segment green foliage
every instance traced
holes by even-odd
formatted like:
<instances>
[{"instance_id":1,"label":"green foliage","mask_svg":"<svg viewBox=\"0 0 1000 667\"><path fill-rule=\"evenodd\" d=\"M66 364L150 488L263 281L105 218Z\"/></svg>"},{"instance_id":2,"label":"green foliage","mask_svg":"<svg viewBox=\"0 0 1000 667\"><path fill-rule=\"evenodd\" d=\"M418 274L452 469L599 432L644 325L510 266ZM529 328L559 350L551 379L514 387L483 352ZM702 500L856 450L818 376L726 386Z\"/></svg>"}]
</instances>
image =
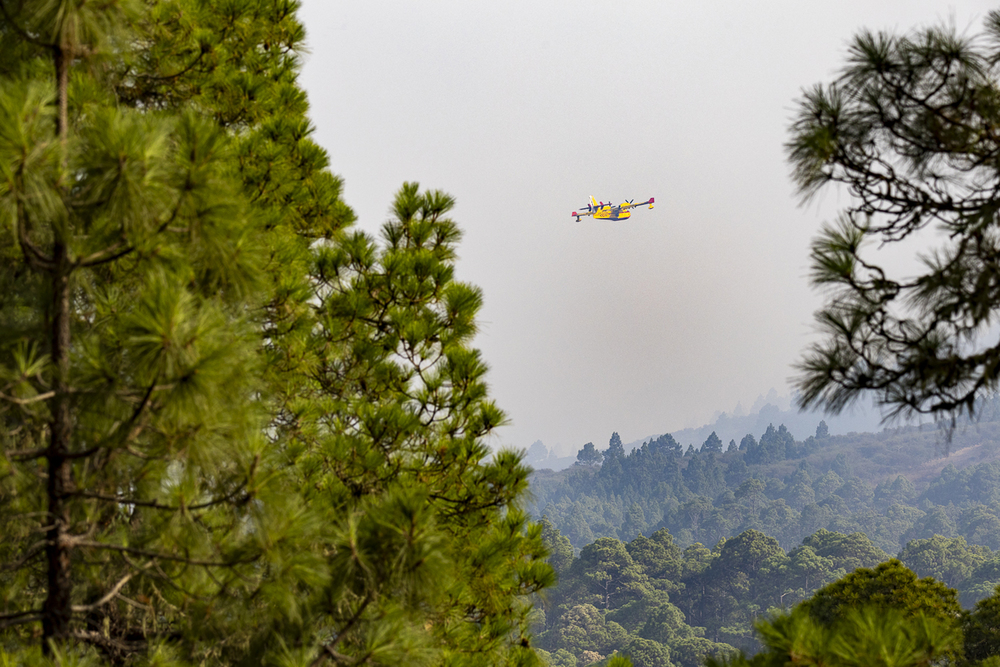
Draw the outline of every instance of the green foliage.
<instances>
[{"instance_id":1,"label":"green foliage","mask_svg":"<svg viewBox=\"0 0 1000 667\"><path fill-rule=\"evenodd\" d=\"M799 365L802 406L820 405L837 413L868 391L894 415L929 414L947 418L976 412L978 398L994 393L998 384L997 351L984 327L996 317L998 298L992 267L998 256L995 186L999 178L990 137L1000 121L997 50L1000 16L989 13L982 38L959 35L954 26L929 28L902 35L861 31L850 44L845 67L835 83L809 89L802 98L787 148L798 190L808 198L830 184L844 184L853 198L836 222L826 225L812 246L812 279L829 297L816 317L825 338L811 348ZM900 279L874 262L868 247L916 239L922 249L920 274Z\"/></svg>"},{"instance_id":2,"label":"green foliage","mask_svg":"<svg viewBox=\"0 0 1000 667\"><path fill-rule=\"evenodd\" d=\"M766 667L793 664L853 667L872 665L915 667L936 664L965 664L963 654L968 650L972 659L984 657L990 641L988 604L983 604L974 621L962 621L953 590L930 579L919 579L894 559L873 569L861 569L827 586L789 612L779 613L757 623L756 627L764 649L749 659L745 654L707 660L708 667L737 666ZM968 639L974 636L979 643L971 645ZM977 629L986 630L977 635L973 627L978 622Z\"/></svg>"},{"instance_id":3,"label":"green foliage","mask_svg":"<svg viewBox=\"0 0 1000 667\"><path fill-rule=\"evenodd\" d=\"M702 445L701 450L703 452L707 452L722 453L723 449L723 445L721 440L714 431L713 431Z\"/></svg>"},{"instance_id":4,"label":"green foliage","mask_svg":"<svg viewBox=\"0 0 1000 667\"><path fill-rule=\"evenodd\" d=\"M621 626L613 621L607 621L597 608L589 604L572 606L559 619L544 641L545 645L557 647L568 651L580 659L585 651L590 651L604 655L610 653L615 647L623 644L628 636Z\"/></svg>"},{"instance_id":5,"label":"green foliage","mask_svg":"<svg viewBox=\"0 0 1000 667\"><path fill-rule=\"evenodd\" d=\"M908 615L894 609L888 610L867 607L858 609L853 608L833 625L822 625L807 614L797 611L762 622L757 626L766 649L749 659L742 655L720 659L708 658L707 667L775 667L787 665L827 665L839 667L922 667L949 662L961 650L962 634L956 628L921 615Z\"/></svg>"},{"instance_id":6,"label":"green foliage","mask_svg":"<svg viewBox=\"0 0 1000 667\"><path fill-rule=\"evenodd\" d=\"M696 543L682 552L663 529L648 538L641 535L627 545L605 537L584 549L547 600L546 626L540 631L539 644L550 650L572 649L581 660L585 650L601 656L636 648L634 658L652 645L634 641L639 637L668 649L651 653L679 665L700 665L706 656L717 656L716 664L783 664L785 651L803 651L826 664L861 664L877 655L893 656L888 664L921 664L921 659L961 661L965 651L971 660L981 660L1000 642L995 615L1000 588L978 595L985 598L971 614L960 609L957 591L932 577L921 577L877 548L861 532L848 535L820 530L786 555L775 539L751 529L710 549ZM996 559L978 560L983 551L953 539L940 538L910 543L902 555L949 573L978 562L961 584L988 587L998 568ZM749 663L735 656L732 645L749 652L764 651ZM578 638L588 633L604 642L584 642Z\"/></svg>"},{"instance_id":7,"label":"green foliage","mask_svg":"<svg viewBox=\"0 0 1000 667\"><path fill-rule=\"evenodd\" d=\"M623 652L630 660L634 667L672 667L673 663L670 660L670 650L661 643L638 637L627 644Z\"/></svg>"},{"instance_id":8,"label":"green foliage","mask_svg":"<svg viewBox=\"0 0 1000 667\"><path fill-rule=\"evenodd\" d=\"M587 442L577 455L577 461L582 465L595 465L601 463L602 459L601 453L597 451L592 442Z\"/></svg>"},{"instance_id":9,"label":"green foliage","mask_svg":"<svg viewBox=\"0 0 1000 667\"><path fill-rule=\"evenodd\" d=\"M601 663L601 667L631 667L632 665L631 661L625 656L616 655L611 657L606 661Z\"/></svg>"},{"instance_id":10,"label":"green foliage","mask_svg":"<svg viewBox=\"0 0 1000 667\"><path fill-rule=\"evenodd\" d=\"M678 580L682 567L682 551L674 542L673 538L666 529L659 529L648 538L640 535L626 545L626 549L635 562L640 565L652 580Z\"/></svg>"},{"instance_id":11,"label":"green foliage","mask_svg":"<svg viewBox=\"0 0 1000 667\"><path fill-rule=\"evenodd\" d=\"M574 551L569 539L560 534L558 530L544 515L539 522L541 529L541 538L549 555L548 560L557 574L565 572L571 564L574 558Z\"/></svg>"},{"instance_id":12,"label":"green foliage","mask_svg":"<svg viewBox=\"0 0 1000 667\"><path fill-rule=\"evenodd\" d=\"M874 568L897 553L921 574L945 579L967 607L990 595L1000 581L1000 568L988 547L1000 505L993 497L997 477L998 423L982 422L952 434L952 444L984 460L959 470L960 459L942 469L936 464L942 434L911 429L825 437L822 450L803 442L785 446L784 460L747 465L744 451L679 456L679 446L668 435L631 451L611 469L551 472L533 482L532 489L554 525L573 526L569 539L583 548L600 536L630 540L624 547L648 579L649 593L610 602L605 613L629 633L668 646L672 663L700 664L701 656L718 653L724 643L751 652L763 647L752 626L755 619L791 608L817 590L861 568ZM588 602L604 610L601 600L577 578L567 575L550 597L545 618L550 626L571 604ZM742 540L769 549L766 568L734 557ZM649 538L626 529L637 505L653 534ZM941 473L920 479L912 471L937 465ZM721 472L724 486L714 495L706 495L716 482L713 467ZM662 550L652 542L657 536L669 537ZM774 428L774 440L783 429Z\"/></svg>"},{"instance_id":13,"label":"green foliage","mask_svg":"<svg viewBox=\"0 0 1000 667\"><path fill-rule=\"evenodd\" d=\"M320 282L317 326L312 328L313 384L299 389L294 415L279 425L294 447L292 460L310 502L327 512L330 524L345 515L392 517L386 506L399 493L419 488L424 511L432 521L424 538L444 564L445 576L430 569L433 560L417 560L405 585L405 606L400 607L400 583L388 575L371 577L372 568L357 568L357 575L337 578L329 588L302 591L311 622L277 627L273 636L305 642L316 628L346 623L351 632L337 634L335 651L364 656L387 637L411 637L407 653L386 661L414 660L418 652L437 651L444 663L467 664L470 658L490 665L524 653L528 660L529 607L523 597L554 583L554 573L545 560L544 526L531 526L518 501L526 488L528 470L514 452L498 452L491 460L484 439L504 418L486 392L484 362L469 342L475 331L475 314L482 300L478 290L453 279L458 227L446 216L454 200L441 192L420 192L416 184L405 184L393 204L394 218L383 226L383 247L359 232L318 250L316 281ZM370 541L371 559L384 557L380 540ZM332 553L360 553L354 544ZM331 562L332 571L349 574L345 567Z\"/></svg>"},{"instance_id":14,"label":"green foliage","mask_svg":"<svg viewBox=\"0 0 1000 667\"><path fill-rule=\"evenodd\" d=\"M667 532L662 530L649 537L640 536L627 544L608 538L600 539L583 550L546 600L545 628L538 636L539 646L549 651L567 650L582 663L596 656L608 656L616 652L632 655L633 662L667 660L672 664L687 667L698 667L706 654L731 652L732 646L703 638L705 629L689 626L685 614L670 597L686 586L701 586L702 579L697 579L718 556L703 548L681 552ZM739 552L738 541L731 549Z\"/></svg>"},{"instance_id":15,"label":"green foliage","mask_svg":"<svg viewBox=\"0 0 1000 667\"><path fill-rule=\"evenodd\" d=\"M578 661L575 656L565 649L560 649L551 653L538 648L537 652L544 665L551 667L578 667Z\"/></svg>"},{"instance_id":16,"label":"green foliage","mask_svg":"<svg viewBox=\"0 0 1000 667\"><path fill-rule=\"evenodd\" d=\"M777 430L770 424L758 443L751 438L747 443L745 455L747 464L764 464L795 457L795 440L782 424Z\"/></svg>"},{"instance_id":17,"label":"green foliage","mask_svg":"<svg viewBox=\"0 0 1000 667\"><path fill-rule=\"evenodd\" d=\"M872 568L860 568L843 578L822 588L800 607L821 623L829 625L844 617L849 611L867 606L883 609L895 609L910 615L920 614L947 624L956 625L961 615L956 591L931 578L918 579L916 575L895 558Z\"/></svg>"},{"instance_id":18,"label":"green foliage","mask_svg":"<svg viewBox=\"0 0 1000 667\"><path fill-rule=\"evenodd\" d=\"M1000 656L1000 589L995 589L992 595L979 601L971 613L966 616L963 621L963 628L965 640L965 657L971 661L983 660Z\"/></svg>"},{"instance_id":19,"label":"green foliage","mask_svg":"<svg viewBox=\"0 0 1000 667\"><path fill-rule=\"evenodd\" d=\"M453 278L459 227L448 216L453 198L404 183L379 241L345 229L354 221L323 151L311 141L306 100L295 81L304 33L288 1L55 2L2 3L0 50L0 284L0 419L4 420L0 477L2 640L7 651L34 661L37 647L66 664L96 651L117 663L222 663L535 664L528 631L531 595L554 582L540 526L531 524L521 505L529 471L515 452L491 453L483 441L505 417L487 395L484 360L471 343L482 293Z\"/></svg>"},{"instance_id":20,"label":"green foliage","mask_svg":"<svg viewBox=\"0 0 1000 667\"><path fill-rule=\"evenodd\" d=\"M919 576L933 578L952 588L967 580L978 567L984 563L991 554L988 548L980 546L968 546L964 538L946 538L936 534L933 538L910 541L899 555L899 559Z\"/></svg>"},{"instance_id":21,"label":"green foliage","mask_svg":"<svg viewBox=\"0 0 1000 667\"><path fill-rule=\"evenodd\" d=\"M847 534L863 531L881 551L895 555L910 540L935 536L964 537L967 543L995 547L1000 523L1000 497L993 491L1000 486L1000 422L981 422L953 432L952 443L968 452L955 465L980 461L961 469L940 465L941 432L911 428L844 436L827 436L821 450L806 442L785 443L785 459L768 463L747 464L745 451L679 456L679 446L669 435L645 444L595 471L581 465L557 473L536 473L532 484L534 516L545 514L578 549L600 536L628 540L666 527L682 547L693 542L712 544L752 528L774 536L787 551L820 529ZM772 429L775 440L784 429Z\"/></svg>"},{"instance_id":22,"label":"green foliage","mask_svg":"<svg viewBox=\"0 0 1000 667\"><path fill-rule=\"evenodd\" d=\"M977 602L994 594L996 586L1000 584L1000 558L993 554L974 569L966 580L960 586L960 601L964 607L972 607Z\"/></svg>"},{"instance_id":23,"label":"green foliage","mask_svg":"<svg viewBox=\"0 0 1000 667\"><path fill-rule=\"evenodd\" d=\"M308 551L278 555L267 548L272 539L295 544L303 532L290 522L302 511L296 499L280 497L287 477L274 468L263 430L267 418L254 398L260 389L253 310L261 304L260 259L267 242L242 196L228 135L214 124L190 112L148 113L117 106L94 72L70 64L77 55L114 59L129 14L116 4L66 3L25 4L4 18L5 46L32 58L4 72L0 85L0 162L4 284L21 284L0 305L7 328L0 344L5 467L2 485L5 562L10 564L2 584L10 621L41 622L41 636L59 645L80 639L119 661L165 633L181 633L202 622L208 609L237 622L243 611L235 599L261 592L262 574L280 557L298 571L288 581L322 580L318 560ZM121 638L150 625L160 627L128 642ZM26 28L46 37L18 45ZM16 627L7 634L15 646L28 636Z\"/></svg>"},{"instance_id":24,"label":"green foliage","mask_svg":"<svg viewBox=\"0 0 1000 667\"><path fill-rule=\"evenodd\" d=\"M813 549L817 556L830 559L834 567L848 572L860 568L871 568L889 559L888 554L874 546L866 535L859 532L846 535L821 529L812 535L803 540L802 545Z\"/></svg>"},{"instance_id":25,"label":"green foliage","mask_svg":"<svg viewBox=\"0 0 1000 667\"><path fill-rule=\"evenodd\" d=\"M741 645L750 640L751 621L758 611L780 602L779 584L777 577L787 558L777 541L755 530L748 530L734 538L722 541L717 545L712 558L702 570L685 578L683 590L677 595L675 601L693 623L705 627L715 640Z\"/></svg>"},{"instance_id":26,"label":"green foliage","mask_svg":"<svg viewBox=\"0 0 1000 667\"><path fill-rule=\"evenodd\" d=\"M624 457L625 453L622 442L617 432L614 432L609 441L609 448L603 452L605 460L612 458L619 458Z\"/></svg>"},{"instance_id":27,"label":"green foliage","mask_svg":"<svg viewBox=\"0 0 1000 667\"><path fill-rule=\"evenodd\" d=\"M625 547L620 541L609 538L600 538L582 550L579 557L574 563L574 574L580 577L597 604L603 609L619 606L629 600L639 596L648 591L648 578L642 570L641 566L637 566Z\"/></svg>"}]
</instances>

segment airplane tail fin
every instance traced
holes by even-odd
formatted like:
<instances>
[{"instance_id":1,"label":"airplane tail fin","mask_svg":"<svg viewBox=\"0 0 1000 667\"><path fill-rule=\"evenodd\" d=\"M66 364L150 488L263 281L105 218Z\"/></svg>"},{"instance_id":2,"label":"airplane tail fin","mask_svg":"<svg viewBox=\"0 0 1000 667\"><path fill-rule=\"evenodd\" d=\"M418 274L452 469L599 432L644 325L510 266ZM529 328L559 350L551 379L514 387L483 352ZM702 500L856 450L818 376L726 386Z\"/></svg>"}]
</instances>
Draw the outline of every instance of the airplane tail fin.
<instances>
[{"instance_id":1,"label":"airplane tail fin","mask_svg":"<svg viewBox=\"0 0 1000 667\"><path fill-rule=\"evenodd\" d=\"M592 196L590 196L590 202L591 206L596 207L598 206L598 203L596 199Z\"/></svg>"}]
</instances>

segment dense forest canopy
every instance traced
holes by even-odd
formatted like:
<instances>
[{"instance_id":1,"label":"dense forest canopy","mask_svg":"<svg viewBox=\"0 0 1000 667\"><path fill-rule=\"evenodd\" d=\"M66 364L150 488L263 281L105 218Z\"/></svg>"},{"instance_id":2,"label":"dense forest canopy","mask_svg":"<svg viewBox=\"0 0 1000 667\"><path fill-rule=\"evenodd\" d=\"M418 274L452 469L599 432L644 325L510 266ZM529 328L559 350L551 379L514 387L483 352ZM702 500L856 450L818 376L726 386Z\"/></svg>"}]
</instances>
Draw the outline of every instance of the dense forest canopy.
<instances>
[{"instance_id":1,"label":"dense forest canopy","mask_svg":"<svg viewBox=\"0 0 1000 667\"><path fill-rule=\"evenodd\" d=\"M749 435L723 452L720 439L710 437L699 450L683 448L667 435L625 454L616 433L603 453L590 443L580 450L577 465L561 472L539 471L532 475L532 511L539 514L559 584L546 597L535 619L538 642L552 664L572 666L599 662L611 655L628 654L635 665L700 665L704 659L740 665L736 649L778 660L773 632L812 632L828 644L843 633L865 634L853 612L817 630L801 616L818 597L845 586L865 568L924 599L933 590L957 617L968 614L961 626L944 619L955 636L944 645L926 644L936 658L958 659L964 636L973 637L992 622L1000 571L997 482L1000 475L1000 422L978 422L948 433L937 428L900 428L867 435L830 436L820 424L815 435L797 442L783 426L768 428L759 438ZM911 613L930 614L937 607L904 607L891 613L901 627L910 628ZM999 647L990 629L975 650L982 659ZM849 599L861 614L869 595ZM886 616L873 612L866 622ZM949 441L952 454L942 456Z\"/></svg>"},{"instance_id":2,"label":"dense forest canopy","mask_svg":"<svg viewBox=\"0 0 1000 667\"><path fill-rule=\"evenodd\" d=\"M970 545L962 538L934 537L910 541L898 554L886 554L861 533L845 534L821 529L790 549L783 549L776 539L752 528L709 547L696 542L683 549L665 528L627 542L605 537L583 547L576 556L567 538L543 517L543 536L551 552L550 561L559 574L559 585L547 595L534 619L538 642L553 665L590 664L617 653L628 654L637 666L668 665L695 667L708 657L722 658L735 655L737 649L751 653L768 647L767 638L755 632L761 621L806 609L811 615L828 621L851 606L861 608L870 603L886 603L907 612L934 614L950 623L964 617L967 628L979 614L992 614L1000 578L1000 554L986 547ZM861 584L867 587L862 594L854 591Z\"/></svg>"}]
</instances>

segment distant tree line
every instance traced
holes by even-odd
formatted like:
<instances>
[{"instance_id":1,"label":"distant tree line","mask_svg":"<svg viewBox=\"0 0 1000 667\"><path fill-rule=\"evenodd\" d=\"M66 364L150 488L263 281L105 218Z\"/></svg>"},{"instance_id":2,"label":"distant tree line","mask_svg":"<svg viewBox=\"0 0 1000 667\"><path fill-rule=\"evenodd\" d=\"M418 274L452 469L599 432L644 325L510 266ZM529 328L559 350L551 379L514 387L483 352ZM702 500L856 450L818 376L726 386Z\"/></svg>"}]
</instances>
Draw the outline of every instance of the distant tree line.
<instances>
[{"instance_id":1,"label":"distant tree line","mask_svg":"<svg viewBox=\"0 0 1000 667\"><path fill-rule=\"evenodd\" d=\"M532 477L531 513L546 516L578 549L602 536L625 540L666 527L681 546L697 542L711 544L753 528L776 538L784 548L791 548L821 528L844 533L863 532L886 553L896 553L909 541L933 536L962 537L968 542L1000 550L1000 422L983 422L955 431L950 442L953 449L975 448L974 463L960 471L953 463L923 482L924 465L940 457L945 436L939 431L904 428L873 434L830 435L822 422L814 435L798 442L784 426L769 426L759 438L750 434L724 448L713 433L700 448L684 451L671 435L659 436L626 454L616 433L603 453L589 442L578 453L578 464L560 472L538 471Z\"/></svg>"}]
</instances>

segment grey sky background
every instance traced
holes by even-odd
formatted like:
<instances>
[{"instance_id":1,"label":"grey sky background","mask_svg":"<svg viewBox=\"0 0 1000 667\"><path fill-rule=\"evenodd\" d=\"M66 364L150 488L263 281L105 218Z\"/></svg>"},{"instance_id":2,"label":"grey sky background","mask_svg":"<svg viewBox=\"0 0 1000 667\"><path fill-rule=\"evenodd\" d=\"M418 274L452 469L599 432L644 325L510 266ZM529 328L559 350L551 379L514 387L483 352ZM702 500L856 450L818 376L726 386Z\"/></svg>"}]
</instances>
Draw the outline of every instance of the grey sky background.
<instances>
[{"instance_id":1,"label":"grey sky background","mask_svg":"<svg viewBox=\"0 0 1000 667\"><path fill-rule=\"evenodd\" d=\"M492 395L511 418L494 443L526 447L537 439L566 455L591 440L602 449L613 430L626 442L703 423L740 402L747 409L772 387L787 395L792 366L812 337L812 315L821 299L807 284L809 240L847 195L831 191L804 208L795 197L782 147L801 89L832 79L844 62L848 41L861 28L901 30L950 21L962 32L977 34L991 3L973 0L950 3L902 0L664 2L651 0L497 1L440 0L339 2L304 0L300 11L311 45L301 80L309 95L316 140L329 151L332 170L345 178L345 196L365 230L375 233L385 219L393 194L406 180L456 196L455 219L465 231L457 277L480 286L486 296L477 343L489 363ZM575 221L569 216L592 195L603 201L656 198L654 210L639 208L628 222Z\"/></svg>"}]
</instances>

